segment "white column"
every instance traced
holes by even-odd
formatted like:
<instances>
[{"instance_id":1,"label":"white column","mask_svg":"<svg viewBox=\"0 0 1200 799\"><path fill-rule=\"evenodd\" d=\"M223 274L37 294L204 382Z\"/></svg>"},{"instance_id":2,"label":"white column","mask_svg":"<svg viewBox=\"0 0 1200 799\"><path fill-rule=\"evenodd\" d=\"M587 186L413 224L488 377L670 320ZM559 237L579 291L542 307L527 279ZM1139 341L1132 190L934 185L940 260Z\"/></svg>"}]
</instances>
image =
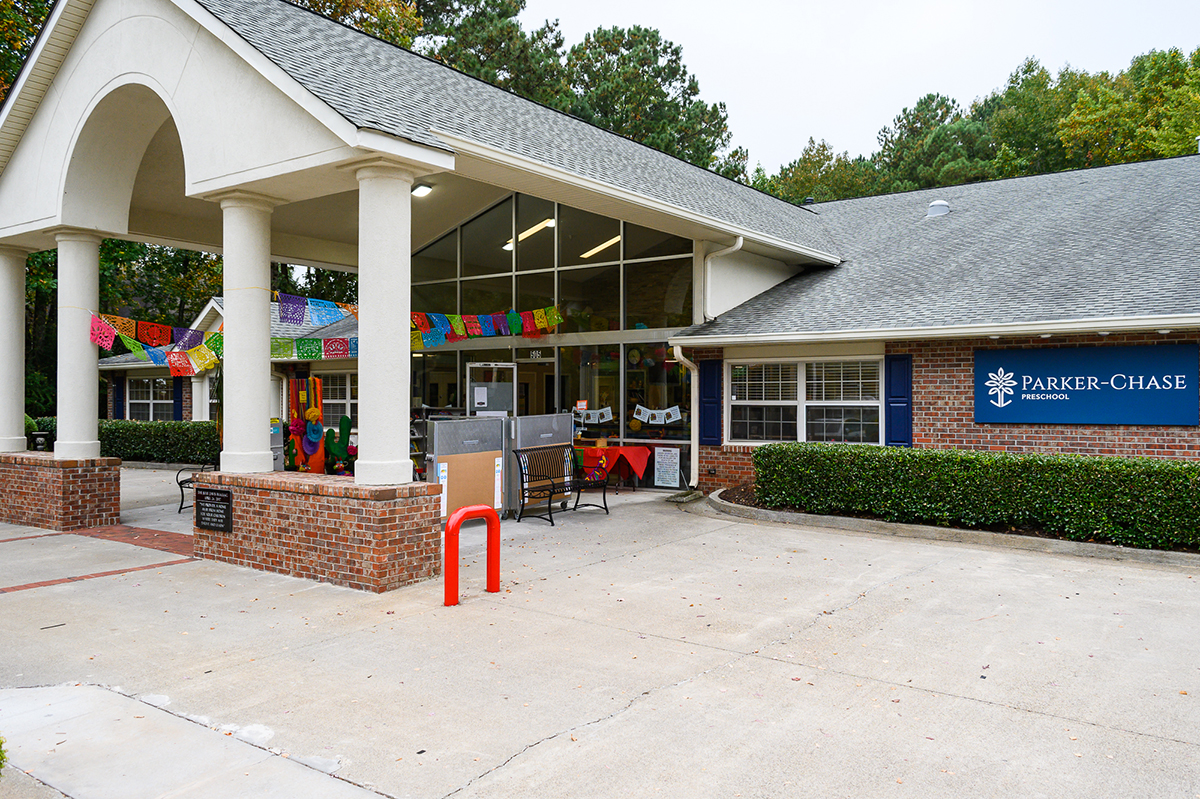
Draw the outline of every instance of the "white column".
<instances>
[{"instance_id":1,"label":"white column","mask_svg":"<svg viewBox=\"0 0 1200 799\"><path fill-rule=\"evenodd\" d=\"M19 452L27 449L27 442L24 434L25 276L27 254L24 250L0 246L0 340L5 344L0 349L0 452Z\"/></svg>"},{"instance_id":2,"label":"white column","mask_svg":"<svg viewBox=\"0 0 1200 799\"><path fill-rule=\"evenodd\" d=\"M210 421L209 412L209 396L208 385L209 373L205 372L191 377L192 421Z\"/></svg>"},{"instance_id":3,"label":"white column","mask_svg":"<svg viewBox=\"0 0 1200 799\"><path fill-rule=\"evenodd\" d=\"M99 393L98 346L90 342L91 315L99 306L99 246L102 238L93 232L65 230L57 233L58 297L57 354L57 439L54 446L55 458L65 460L95 458L100 456L100 444L98 439Z\"/></svg>"},{"instance_id":4,"label":"white column","mask_svg":"<svg viewBox=\"0 0 1200 799\"><path fill-rule=\"evenodd\" d=\"M355 465L355 483L367 485L404 484L412 481L413 465L409 454L411 386L410 360L411 188L414 177L410 172L390 164L375 164L356 170L359 187L359 353L358 458Z\"/></svg>"},{"instance_id":5,"label":"white column","mask_svg":"<svg viewBox=\"0 0 1200 799\"><path fill-rule=\"evenodd\" d=\"M237 194L220 199L223 215L223 270L224 320L223 405L221 471L236 473L262 473L274 470L270 442L270 223L274 202L262 197Z\"/></svg>"}]
</instances>

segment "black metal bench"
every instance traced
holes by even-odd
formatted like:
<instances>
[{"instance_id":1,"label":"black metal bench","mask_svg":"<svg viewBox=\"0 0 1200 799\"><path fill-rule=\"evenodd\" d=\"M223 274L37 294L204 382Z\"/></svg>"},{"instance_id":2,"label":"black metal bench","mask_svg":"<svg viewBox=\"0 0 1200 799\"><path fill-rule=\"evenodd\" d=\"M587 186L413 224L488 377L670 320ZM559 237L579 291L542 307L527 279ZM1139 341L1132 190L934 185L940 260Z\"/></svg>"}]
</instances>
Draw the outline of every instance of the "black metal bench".
<instances>
[{"instance_id":1,"label":"black metal bench","mask_svg":"<svg viewBox=\"0 0 1200 799\"><path fill-rule=\"evenodd\" d=\"M193 506L184 504L186 500L186 491L194 489L195 478L194 473L218 469L215 464L205 464L200 467L200 469L196 469L190 466L186 466L178 471L176 477L176 481L179 488L181 496L179 508L176 513L181 513L183 509ZM183 476L185 472L189 473L188 477Z\"/></svg>"},{"instance_id":2,"label":"black metal bench","mask_svg":"<svg viewBox=\"0 0 1200 799\"><path fill-rule=\"evenodd\" d=\"M554 444L512 450L517 463L520 482L520 507L517 517L518 522L525 516L527 506L546 500L546 514L528 514L534 517L546 519L553 526L553 505L556 499L561 502L561 509L566 509L566 498L572 493L599 488L603 490L603 506L585 502L584 506L603 507L607 515L606 492L608 473L603 464L585 471L577 465L574 448L571 444ZM575 509L579 508L581 495L576 497Z\"/></svg>"}]
</instances>

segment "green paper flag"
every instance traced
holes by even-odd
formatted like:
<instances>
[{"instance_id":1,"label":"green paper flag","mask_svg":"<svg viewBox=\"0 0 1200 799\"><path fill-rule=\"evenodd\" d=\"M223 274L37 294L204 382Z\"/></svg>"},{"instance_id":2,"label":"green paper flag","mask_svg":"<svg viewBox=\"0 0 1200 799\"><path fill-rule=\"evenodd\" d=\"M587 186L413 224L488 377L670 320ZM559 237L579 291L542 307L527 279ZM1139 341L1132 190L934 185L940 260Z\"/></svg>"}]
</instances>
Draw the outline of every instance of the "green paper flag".
<instances>
[{"instance_id":1,"label":"green paper flag","mask_svg":"<svg viewBox=\"0 0 1200 799\"><path fill-rule=\"evenodd\" d=\"M205 337L205 344L214 354L218 358L223 358L223 334L219 332L214 333L207 333Z\"/></svg>"},{"instance_id":2,"label":"green paper flag","mask_svg":"<svg viewBox=\"0 0 1200 799\"><path fill-rule=\"evenodd\" d=\"M290 359L294 357L294 353L293 340L288 338L271 338L271 359ZM211 339L208 347L212 348Z\"/></svg>"},{"instance_id":3,"label":"green paper flag","mask_svg":"<svg viewBox=\"0 0 1200 799\"><path fill-rule=\"evenodd\" d=\"M143 345L135 339L119 333L122 342L139 360L148 361L151 360L146 353Z\"/></svg>"},{"instance_id":4,"label":"green paper flag","mask_svg":"<svg viewBox=\"0 0 1200 799\"><path fill-rule=\"evenodd\" d=\"M295 341L296 351L297 358L301 360L323 360L323 344L321 339L302 338Z\"/></svg>"}]
</instances>

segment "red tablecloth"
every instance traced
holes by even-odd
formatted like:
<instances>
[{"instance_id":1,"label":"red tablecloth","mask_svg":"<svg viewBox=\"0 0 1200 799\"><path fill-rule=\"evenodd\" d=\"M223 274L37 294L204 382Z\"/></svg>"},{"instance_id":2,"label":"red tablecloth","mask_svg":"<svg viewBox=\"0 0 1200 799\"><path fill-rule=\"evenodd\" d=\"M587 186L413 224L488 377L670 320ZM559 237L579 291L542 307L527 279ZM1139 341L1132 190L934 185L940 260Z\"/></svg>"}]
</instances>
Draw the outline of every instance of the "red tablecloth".
<instances>
[{"instance_id":1,"label":"red tablecloth","mask_svg":"<svg viewBox=\"0 0 1200 799\"><path fill-rule=\"evenodd\" d=\"M623 479L628 478L631 470L640 480L643 476L651 454L650 448L643 446L612 446L608 447L579 447L575 448L582 454L584 468L592 468L597 462L602 453L607 456L607 468L610 474L616 474Z\"/></svg>"}]
</instances>

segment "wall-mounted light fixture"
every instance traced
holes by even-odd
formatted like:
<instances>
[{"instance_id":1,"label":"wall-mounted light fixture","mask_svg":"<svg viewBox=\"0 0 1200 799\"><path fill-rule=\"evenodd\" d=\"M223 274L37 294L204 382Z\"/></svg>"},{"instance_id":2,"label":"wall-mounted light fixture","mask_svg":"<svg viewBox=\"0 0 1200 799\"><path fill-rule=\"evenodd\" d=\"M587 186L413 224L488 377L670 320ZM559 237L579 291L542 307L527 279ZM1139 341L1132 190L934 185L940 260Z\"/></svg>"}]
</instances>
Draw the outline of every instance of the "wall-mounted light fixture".
<instances>
[{"instance_id":1,"label":"wall-mounted light fixture","mask_svg":"<svg viewBox=\"0 0 1200 799\"><path fill-rule=\"evenodd\" d=\"M411 192L412 196L420 198L426 196L432 192L433 188L426 184L415 184L412 188Z\"/></svg>"}]
</instances>

